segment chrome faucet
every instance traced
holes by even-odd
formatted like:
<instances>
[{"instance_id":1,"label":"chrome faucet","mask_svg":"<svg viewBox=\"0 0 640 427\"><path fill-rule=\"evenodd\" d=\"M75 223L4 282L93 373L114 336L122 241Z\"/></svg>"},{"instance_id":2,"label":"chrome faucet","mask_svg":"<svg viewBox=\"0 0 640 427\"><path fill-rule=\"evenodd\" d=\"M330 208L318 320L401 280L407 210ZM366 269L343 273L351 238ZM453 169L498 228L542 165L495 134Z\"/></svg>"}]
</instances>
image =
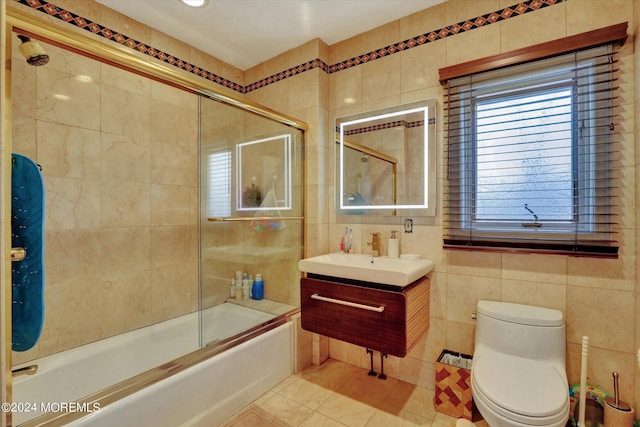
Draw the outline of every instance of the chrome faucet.
<instances>
[{"instance_id":1,"label":"chrome faucet","mask_svg":"<svg viewBox=\"0 0 640 427\"><path fill-rule=\"evenodd\" d=\"M378 232L374 232L370 234L372 235L372 240L371 242L367 242L367 245L371 246L371 254L374 258L375 257L379 256L380 252L380 233Z\"/></svg>"}]
</instances>

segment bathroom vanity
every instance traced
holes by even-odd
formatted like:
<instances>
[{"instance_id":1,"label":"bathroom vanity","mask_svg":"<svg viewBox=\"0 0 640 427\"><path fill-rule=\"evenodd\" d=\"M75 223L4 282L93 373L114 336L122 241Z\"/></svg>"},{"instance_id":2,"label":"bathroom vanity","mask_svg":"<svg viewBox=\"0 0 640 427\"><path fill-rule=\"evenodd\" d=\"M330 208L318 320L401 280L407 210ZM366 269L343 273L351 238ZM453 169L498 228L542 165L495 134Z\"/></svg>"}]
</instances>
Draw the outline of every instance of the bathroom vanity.
<instances>
[{"instance_id":1,"label":"bathroom vanity","mask_svg":"<svg viewBox=\"0 0 640 427\"><path fill-rule=\"evenodd\" d=\"M384 353L400 357L405 357L429 327L430 282L428 277L424 276L405 286L395 286L313 274L309 274L301 280L301 317L303 329Z\"/></svg>"}]
</instances>

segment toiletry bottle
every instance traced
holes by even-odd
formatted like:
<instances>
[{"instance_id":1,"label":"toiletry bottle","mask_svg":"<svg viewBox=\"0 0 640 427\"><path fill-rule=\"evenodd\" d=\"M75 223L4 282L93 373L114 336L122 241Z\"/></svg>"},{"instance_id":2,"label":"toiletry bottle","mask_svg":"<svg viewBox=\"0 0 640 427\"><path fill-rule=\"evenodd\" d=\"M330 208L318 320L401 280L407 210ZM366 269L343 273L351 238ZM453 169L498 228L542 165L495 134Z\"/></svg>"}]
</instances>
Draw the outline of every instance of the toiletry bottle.
<instances>
[{"instance_id":1,"label":"toiletry bottle","mask_svg":"<svg viewBox=\"0 0 640 427\"><path fill-rule=\"evenodd\" d=\"M264 284L263 279L261 274L256 274L256 277L254 283L253 281L252 289L251 298L255 300L259 300L263 299L264 295Z\"/></svg>"},{"instance_id":2,"label":"toiletry bottle","mask_svg":"<svg viewBox=\"0 0 640 427\"><path fill-rule=\"evenodd\" d=\"M235 278L232 278L231 280L230 293L230 298L235 298L236 296L236 285Z\"/></svg>"},{"instance_id":3,"label":"toiletry bottle","mask_svg":"<svg viewBox=\"0 0 640 427\"><path fill-rule=\"evenodd\" d=\"M235 299L237 300L241 300L243 296L242 284L242 280L238 281L236 281L235 290Z\"/></svg>"},{"instance_id":4,"label":"toiletry bottle","mask_svg":"<svg viewBox=\"0 0 640 427\"><path fill-rule=\"evenodd\" d=\"M349 230L348 226L345 227L344 242L344 252L347 253L348 253L350 248L349 235Z\"/></svg>"},{"instance_id":5,"label":"toiletry bottle","mask_svg":"<svg viewBox=\"0 0 640 427\"><path fill-rule=\"evenodd\" d=\"M388 241L388 257L393 258L398 258L399 256L399 239L396 238L396 235L397 231L392 229L391 233L391 237Z\"/></svg>"},{"instance_id":6,"label":"toiletry bottle","mask_svg":"<svg viewBox=\"0 0 640 427\"><path fill-rule=\"evenodd\" d=\"M250 290L249 279L247 273L244 273L242 284L242 299L246 299L245 300L250 298Z\"/></svg>"}]
</instances>

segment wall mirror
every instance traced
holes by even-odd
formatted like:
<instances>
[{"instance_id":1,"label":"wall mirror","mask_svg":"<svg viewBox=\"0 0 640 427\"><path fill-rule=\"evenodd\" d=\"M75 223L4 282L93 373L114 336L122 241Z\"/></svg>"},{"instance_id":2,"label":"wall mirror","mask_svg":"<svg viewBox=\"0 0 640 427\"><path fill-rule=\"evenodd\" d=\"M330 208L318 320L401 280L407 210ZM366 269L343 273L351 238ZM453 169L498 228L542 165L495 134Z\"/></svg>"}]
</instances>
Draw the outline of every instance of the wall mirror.
<instances>
[{"instance_id":1,"label":"wall mirror","mask_svg":"<svg viewBox=\"0 0 640 427\"><path fill-rule=\"evenodd\" d=\"M291 135L285 134L240 143L236 145L236 173L237 211L291 210Z\"/></svg>"},{"instance_id":2,"label":"wall mirror","mask_svg":"<svg viewBox=\"0 0 640 427\"><path fill-rule=\"evenodd\" d=\"M348 116L336 118L336 215L355 215L383 217L435 216L436 188L435 121L436 103L433 99Z\"/></svg>"}]
</instances>

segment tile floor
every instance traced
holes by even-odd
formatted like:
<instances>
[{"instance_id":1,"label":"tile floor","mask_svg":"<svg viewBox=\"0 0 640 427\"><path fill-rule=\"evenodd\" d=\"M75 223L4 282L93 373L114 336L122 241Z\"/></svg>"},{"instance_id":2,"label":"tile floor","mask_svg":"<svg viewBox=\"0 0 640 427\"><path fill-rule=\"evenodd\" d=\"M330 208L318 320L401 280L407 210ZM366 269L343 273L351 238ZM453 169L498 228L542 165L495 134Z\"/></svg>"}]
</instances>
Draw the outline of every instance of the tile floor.
<instances>
[{"instance_id":1,"label":"tile floor","mask_svg":"<svg viewBox=\"0 0 640 427\"><path fill-rule=\"evenodd\" d=\"M368 370L334 360L329 360L320 366L312 366L298 374L292 375L221 425L225 427L256 427L269 426L376 427L417 426L450 427L455 426L456 419L435 411L433 404L434 392L393 378L382 380L368 375ZM488 427L484 421L476 422L477 427Z\"/></svg>"}]
</instances>

